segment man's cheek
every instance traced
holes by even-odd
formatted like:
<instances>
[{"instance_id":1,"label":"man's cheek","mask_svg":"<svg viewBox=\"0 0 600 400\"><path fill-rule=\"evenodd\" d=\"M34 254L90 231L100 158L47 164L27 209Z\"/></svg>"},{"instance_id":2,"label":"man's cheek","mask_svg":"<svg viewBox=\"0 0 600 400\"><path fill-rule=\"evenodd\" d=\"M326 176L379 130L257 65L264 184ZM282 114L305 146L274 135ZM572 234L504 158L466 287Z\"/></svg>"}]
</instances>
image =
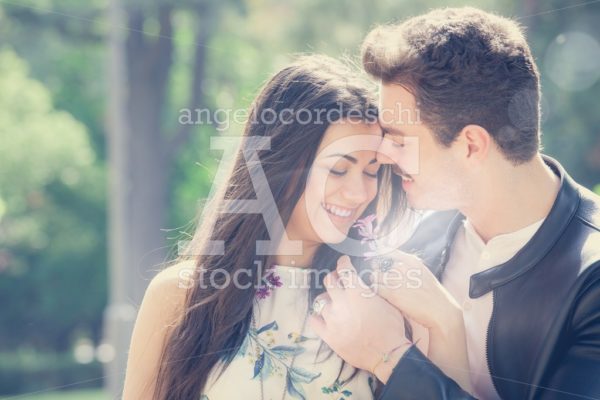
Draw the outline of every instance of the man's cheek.
<instances>
[{"instance_id":1,"label":"man's cheek","mask_svg":"<svg viewBox=\"0 0 600 400\"><path fill-rule=\"evenodd\" d=\"M410 175L415 175L419 174L421 161L420 158L420 143L418 137L405 137L402 158L402 167L405 172Z\"/></svg>"}]
</instances>

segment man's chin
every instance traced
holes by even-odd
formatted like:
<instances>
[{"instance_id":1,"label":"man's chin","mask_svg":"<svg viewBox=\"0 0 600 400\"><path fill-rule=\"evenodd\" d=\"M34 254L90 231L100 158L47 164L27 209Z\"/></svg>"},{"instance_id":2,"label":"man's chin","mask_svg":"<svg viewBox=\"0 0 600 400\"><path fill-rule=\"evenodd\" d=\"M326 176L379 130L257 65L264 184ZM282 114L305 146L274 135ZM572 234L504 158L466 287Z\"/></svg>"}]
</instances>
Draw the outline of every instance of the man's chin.
<instances>
[{"instance_id":1,"label":"man's chin","mask_svg":"<svg viewBox=\"0 0 600 400\"><path fill-rule=\"evenodd\" d=\"M419 211L425 210L427 209L423 203L422 199L417 198L414 194L412 195L408 193L405 192L407 203L408 208L412 210Z\"/></svg>"},{"instance_id":2,"label":"man's chin","mask_svg":"<svg viewBox=\"0 0 600 400\"><path fill-rule=\"evenodd\" d=\"M412 198L408 195L407 201L407 205L410 210L420 213L438 211L446 211L456 209L449 205L445 205L437 203L431 199L420 199Z\"/></svg>"},{"instance_id":3,"label":"man's chin","mask_svg":"<svg viewBox=\"0 0 600 400\"><path fill-rule=\"evenodd\" d=\"M409 205L408 208L412 211L417 214L425 215L431 213L445 211L456 210L456 208L450 207L439 207L431 206L413 207Z\"/></svg>"}]
</instances>

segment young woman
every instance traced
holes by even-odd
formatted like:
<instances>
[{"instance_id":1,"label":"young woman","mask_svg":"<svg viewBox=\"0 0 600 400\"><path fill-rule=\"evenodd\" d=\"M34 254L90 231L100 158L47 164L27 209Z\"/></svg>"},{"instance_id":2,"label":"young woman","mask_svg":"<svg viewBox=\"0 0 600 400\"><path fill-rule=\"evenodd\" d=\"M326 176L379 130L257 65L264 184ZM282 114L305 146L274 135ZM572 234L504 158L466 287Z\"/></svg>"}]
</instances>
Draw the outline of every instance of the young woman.
<instances>
[{"instance_id":1,"label":"young woman","mask_svg":"<svg viewBox=\"0 0 600 400\"><path fill-rule=\"evenodd\" d=\"M153 399L199 399L206 400L253 399L371 399L376 386L370 372L354 369L326 347L306 323L312 300L322 291L319 271L333 270L341 254L330 245L350 243L355 221L378 210L386 216L382 221L392 221L401 209L398 178L377 163L375 151L382 135L377 119L376 106L368 86L360 80L342 63L323 56L305 56L282 70L267 82L254 102L233 169L222 190L212 201L212 214L205 218L196 234L198 255L182 260L158 274L149 285L138 315L132 339L124 391L124 400ZM277 209L261 203L250 213L239 213L227 208L231 201L272 198ZM269 148L258 151L258 160L249 158L242 152L256 138L269 138ZM270 240L275 244L270 255L257 254L257 243ZM209 241L223 240L224 254L211 255ZM301 255L294 254L292 243L301 241ZM284 231L277 231L279 217L283 224ZM263 172L267 184L261 184L260 179Z\"/></svg>"}]
</instances>

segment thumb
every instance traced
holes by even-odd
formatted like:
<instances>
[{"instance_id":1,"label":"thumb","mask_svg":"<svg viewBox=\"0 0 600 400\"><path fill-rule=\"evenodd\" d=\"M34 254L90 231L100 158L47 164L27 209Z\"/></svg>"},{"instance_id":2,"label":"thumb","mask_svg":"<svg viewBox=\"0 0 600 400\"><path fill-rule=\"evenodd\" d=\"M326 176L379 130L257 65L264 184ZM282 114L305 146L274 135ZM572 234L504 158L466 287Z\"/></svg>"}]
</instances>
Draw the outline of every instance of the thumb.
<instances>
[{"instance_id":1,"label":"thumb","mask_svg":"<svg viewBox=\"0 0 600 400\"><path fill-rule=\"evenodd\" d=\"M344 255L338 259L336 268L339 272L340 269L351 269L355 271L356 271L353 265L352 264L350 257L346 255Z\"/></svg>"},{"instance_id":2,"label":"thumb","mask_svg":"<svg viewBox=\"0 0 600 400\"><path fill-rule=\"evenodd\" d=\"M348 292L359 293L365 291L370 291L369 285L368 285L362 281L356 269L352 264L350 258L347 256L342 256L338 261L336 271L339 277Z\"/></svg>"}]
</instances>

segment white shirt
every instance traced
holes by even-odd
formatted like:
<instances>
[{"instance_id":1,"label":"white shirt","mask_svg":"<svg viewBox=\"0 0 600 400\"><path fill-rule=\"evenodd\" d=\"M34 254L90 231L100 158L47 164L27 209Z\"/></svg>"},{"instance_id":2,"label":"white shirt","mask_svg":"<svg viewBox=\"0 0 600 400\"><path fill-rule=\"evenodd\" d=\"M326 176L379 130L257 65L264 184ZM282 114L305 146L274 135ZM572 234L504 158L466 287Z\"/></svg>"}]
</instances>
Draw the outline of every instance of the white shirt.
<instances>
[{"instance_id":1,"label":"white shirt","mask_svg":"<svg viewBox=\"0 0 600 400\"><path fill-rule=\"evenodd\" d=\"M453 243L450 257L442 278L442 283L462 306L467 339L467 347L473 395L480 399L500 399L494 387L490 374L487 362L486 347L487 331L493 308L493 293L489 292L478 298L472 300L469 296L470 276L509 261L532 238L543 222L545 218L515 232L499 235L484 243L471 224L465 219L462 226L458 230Z\"/></svg>"}]
</instances>

